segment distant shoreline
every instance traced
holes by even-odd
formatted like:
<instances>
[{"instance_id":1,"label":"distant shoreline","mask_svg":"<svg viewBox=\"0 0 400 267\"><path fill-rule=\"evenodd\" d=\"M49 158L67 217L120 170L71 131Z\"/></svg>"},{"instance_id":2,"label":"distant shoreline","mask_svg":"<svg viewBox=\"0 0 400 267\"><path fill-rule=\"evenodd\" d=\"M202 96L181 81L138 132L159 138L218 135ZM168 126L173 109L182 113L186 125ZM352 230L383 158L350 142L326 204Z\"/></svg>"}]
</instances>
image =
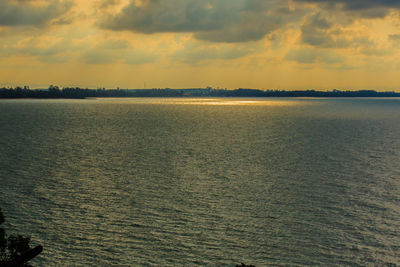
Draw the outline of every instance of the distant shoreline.
<instances>
[{"instance_id":1,"label":"distant shoreline","mask_svg":"<svg viewBox=\"0 0 400 267\"><path fill-rule=\"evenodd\" d=\"M327 91L305 90L290 91L282 90L271 90L245 89L241 88L232 90L223 89L203 88L175 89L163 88L165 89L107 89L103 88L99 89L84 89L76 87L72 88L67 87L61 89L56 86L51 86L47 89L30 89L26 86L23 88L19 87L13 88L0 88L0 99L18 99L23 98L46 99L77 99L115 97L309 97L314 98L363 97L374 97L379 98L386 97L390 98L395 97L400 97L400 93L392 91L380 92L372 90L345 91L337 90Z\"/></svg>"}]
</instances>

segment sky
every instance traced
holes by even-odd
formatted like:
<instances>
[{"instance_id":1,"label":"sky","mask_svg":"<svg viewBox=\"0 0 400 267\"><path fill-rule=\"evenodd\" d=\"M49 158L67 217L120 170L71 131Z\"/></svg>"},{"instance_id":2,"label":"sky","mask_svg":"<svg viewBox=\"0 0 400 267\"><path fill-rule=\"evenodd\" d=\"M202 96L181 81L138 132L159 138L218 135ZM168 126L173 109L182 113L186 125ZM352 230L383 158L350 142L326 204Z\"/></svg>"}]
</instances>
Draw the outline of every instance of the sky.
<instances>
[{"instance_id":1,"label":"sky","mask_svg":"<svg viewBox=\"0 0 400 267\"><path fill-rule=\"evenodd\" d=\"M27 85L33 88L46 88L50 85L96 88L203 88L209 86L216 88L248 88L294 90L305 89L328 90L334 89L347 90L374 89L378 91L400 91L400 1L396 0L0 0L0 87L7 86Z\"/></svg>"}]
</instances>

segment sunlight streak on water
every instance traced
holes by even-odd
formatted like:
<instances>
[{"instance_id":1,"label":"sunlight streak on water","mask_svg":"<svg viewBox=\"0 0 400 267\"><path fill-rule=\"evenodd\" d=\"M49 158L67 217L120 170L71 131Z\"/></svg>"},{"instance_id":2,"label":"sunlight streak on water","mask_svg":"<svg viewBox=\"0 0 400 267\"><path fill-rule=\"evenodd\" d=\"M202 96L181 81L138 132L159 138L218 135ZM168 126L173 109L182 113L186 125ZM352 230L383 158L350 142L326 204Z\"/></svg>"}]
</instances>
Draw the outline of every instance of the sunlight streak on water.
<instances>
[{"instance_id":1,"label":"sunlight streak on water","mask_svg":"<svg viewBox=\"0 0 400 267\"><path fill-rule=\"evenodd\" d=\"M243 105L244 106L248 105L269 106L287 106L302 105L306 105L311 104L306 101L296 100L292 100L280 98L215 98L105 98L97 98L92 98L96 100L96 103L129 104L142 104L165 105L209 105L216 106L220 105L233 106Z\"/></svg>"}]
</instances>

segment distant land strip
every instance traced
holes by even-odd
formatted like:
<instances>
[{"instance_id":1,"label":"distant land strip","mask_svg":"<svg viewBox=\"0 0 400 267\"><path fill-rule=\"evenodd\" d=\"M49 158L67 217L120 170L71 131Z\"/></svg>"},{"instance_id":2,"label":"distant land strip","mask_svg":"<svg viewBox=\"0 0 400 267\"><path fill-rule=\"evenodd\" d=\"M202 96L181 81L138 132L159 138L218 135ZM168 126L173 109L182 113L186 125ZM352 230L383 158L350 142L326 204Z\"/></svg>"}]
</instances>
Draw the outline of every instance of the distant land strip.
<instances>
[{"instance_id":1,"label":"distant land strip","mask_svg":"<svg viewBox=\"0 0 400 267\"><path fill-rule=\"evenodd\" d=\"M400 93L392 91L380 92L373 90L343 91L335 89L331 91L303 90L292 91L280 90L245 89L241 88L232 90L224 89L215 89L210 87L204 88L172 89L168 88L138 89L107 89L103 88L93 89L85 89L77 87L69 87L61 88L52 85L45 89L31 89L27 86L11 88L0 88L0 98L43 98L41 99L54 98L83 99L93 97L400 97Z\"/></svg>"}]
</instances>

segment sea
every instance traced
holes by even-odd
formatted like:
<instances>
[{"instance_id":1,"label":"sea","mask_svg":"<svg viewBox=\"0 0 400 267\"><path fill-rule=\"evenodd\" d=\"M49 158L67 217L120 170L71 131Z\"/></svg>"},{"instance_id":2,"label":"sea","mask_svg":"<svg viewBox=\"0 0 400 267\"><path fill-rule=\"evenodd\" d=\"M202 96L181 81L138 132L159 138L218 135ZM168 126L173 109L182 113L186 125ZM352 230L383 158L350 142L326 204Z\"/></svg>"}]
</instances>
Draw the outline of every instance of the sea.
<instances>
[{"instance_id":1,"label":"sea","mask_svg":"<svg viewBox=\"0 0 400 267\"><path fill-rule=\"evenodd\" d=\"M234 266L241 263L258 266L400 266L400 98L94 98L77 100L25 99L0 101L0 204L6 220L3 226L8 234L19 234L31 237L32 246L43 244L44 251L30 262L34 266Z\"/></svg>"}]
</instances>

